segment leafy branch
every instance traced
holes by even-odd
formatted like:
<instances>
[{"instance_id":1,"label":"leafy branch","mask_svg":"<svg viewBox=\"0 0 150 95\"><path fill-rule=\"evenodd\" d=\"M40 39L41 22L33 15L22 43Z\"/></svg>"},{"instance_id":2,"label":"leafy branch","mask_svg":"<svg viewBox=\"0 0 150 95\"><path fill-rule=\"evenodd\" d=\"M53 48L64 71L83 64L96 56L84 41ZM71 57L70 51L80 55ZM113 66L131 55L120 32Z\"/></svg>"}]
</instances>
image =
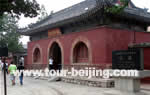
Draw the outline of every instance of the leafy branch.
<instances>
[{"instance_id":1,"label":"leafy branch","mask_svg":"<svg viewBox=\"0 0 150 95\"><path fill-rule=\"evenodd\" d=\"M128 6L129 1L127 0L120 0L120 4L116 4L111 7L107 7L103 8L105 9L105 12L110 13L117 14L121 13L124 9L125 8Z\"/></svg>"}]
</instances>

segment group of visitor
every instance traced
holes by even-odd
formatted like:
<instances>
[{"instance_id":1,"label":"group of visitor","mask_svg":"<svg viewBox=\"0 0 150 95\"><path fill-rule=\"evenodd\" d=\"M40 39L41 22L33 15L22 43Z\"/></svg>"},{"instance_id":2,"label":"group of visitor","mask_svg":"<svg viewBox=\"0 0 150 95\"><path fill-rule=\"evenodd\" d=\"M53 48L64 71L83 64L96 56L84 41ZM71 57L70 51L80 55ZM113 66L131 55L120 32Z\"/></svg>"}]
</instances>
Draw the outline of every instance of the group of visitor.
<instances>
[{"instance_id":1,"label":"group of visitor","mask_svg":"<svg viewBox=\"0 0 150 95\"><path fill-rule=\"evenodd\" d=\"M0 61L0 69L3 73L5 69L6 73L10 75L10 79L12 83L12 85L15 85L15 77L14 73L18 68L19 72L21 72L20 77L19 75L20 85L23 85L23 72L22 72L20 71L25 69L24 68L23 63L20 63L18 67L15 65L13 61L10 63L10 64L9 66L7 62L5 62L5 64L6 64L4 68L4 62L1 60Z\"/></svg>"},{"instance_id":2,"label":"group of visitor","mask_svg":"<svg viewBox=\"0 0 150 95\"><path fill-rule=\"evenodd\" d=\"M12 82L12 85L15 85L15 81L14 70L15 72L18 68L19 72L21 72L20 77L19 75L20 85L23 85L23 72L20 71L25 69L24 68L23 63L20 63L18 67L12 62L11 63L8 69L8 70L10 73L10 78Z\"/></svg>"},{"instance_id":3,"label":"group of visitor","mask_svg":"<svg viewBox=\"0 0 150 95\"><path fill-rule=\"evenodd\" d=\"M20 73L21 71L20 77L19 75L20 85L23 85L23 74L22 70L24 70L24 62L23 64L21 60L18 67L17 67L13 61L10 63L10 64L9 66L7 62L5 62L5 68L4 67L4 63L1 59L0 62L0 69L3 73L5 69L6 72L6 73L10 75L10 79L12 83L12 85L15 85L15 77L14 72L18 69ZM49 70L55 69L53 67L53 61L52 57L50 57L49 62Z\"/></svg>"}]
</instances>

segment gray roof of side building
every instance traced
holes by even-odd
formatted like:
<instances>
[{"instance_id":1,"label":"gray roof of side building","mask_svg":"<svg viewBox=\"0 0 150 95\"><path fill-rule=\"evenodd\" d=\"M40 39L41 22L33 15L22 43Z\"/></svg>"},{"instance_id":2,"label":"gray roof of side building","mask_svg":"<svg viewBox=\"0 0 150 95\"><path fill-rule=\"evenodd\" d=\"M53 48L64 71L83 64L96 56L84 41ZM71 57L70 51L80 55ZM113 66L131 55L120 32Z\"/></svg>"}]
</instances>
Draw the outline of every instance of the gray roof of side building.
<instances>
[{"instance_id":1,"label":"gray roof of side building","mask_svg":"<svg viewBox=\"0 0 150 95\"><path fill-rule=\"evenodd\" d=\"M39 32L50 29L51 28L58 27L65 24L72 22L78 19L82 19L87 17L93 14L103 7L105 5L106 5L112 1L114 1L110 3L116 3L117 0L109 0L111 1L107 0L86 0L82 2L77 4L70 7L57 12L50 15L48 17L41 21L33 25L27 29L23 29L19 30L20 33L24 35L30 35L34 33ZM123 16L129 18L137 20L142 22L149 23L150 25L150 13L145 12L143 11L142 13L141 9L137 8L131 1L129 2L133 4L129 4L134 8L126 8L124 11Z\"/></svg>"}]
</instances>

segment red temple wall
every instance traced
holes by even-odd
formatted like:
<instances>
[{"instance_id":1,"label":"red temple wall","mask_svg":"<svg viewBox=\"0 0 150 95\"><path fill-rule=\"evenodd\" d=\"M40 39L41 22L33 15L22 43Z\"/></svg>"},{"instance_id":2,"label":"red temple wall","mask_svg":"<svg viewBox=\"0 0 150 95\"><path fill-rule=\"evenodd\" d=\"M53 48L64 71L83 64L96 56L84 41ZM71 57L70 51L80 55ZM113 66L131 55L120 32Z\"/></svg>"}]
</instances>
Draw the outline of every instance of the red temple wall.
<instances>
[{"instance_id":1,"label":"red temple wall","mask_svg":"<svg viewBox=\"0 0 150 95\"><path fill-rule=\"evenodd\" d=\"M145 48L144 51L144 62L145 64L144 63L145 69L150 69L150 48Z\"/></svg>"},{"instance_id":2,"label":"red temple wall","mask_svg":"<svg viewBox=\"0 0 150 95\"><path fill-rule=\"evenodd\" d=\"M107 37L107 44L106 42L107 47L106 45L107 51L106 50L107 54L107 60L106 58L107 63L111 63L112 59L112 51L115 50L121 50L128 49L128 45L132 43L134 40L134 32L131 31L121 30L107 29L107 32L106 32L108 36ZM135 33L136 43L150 42L150 33L144 32L137 32ZM143 48L144 52L143 50L144 56L144 68L146 69L150 69L150 48Z\"/></svg>"},{"instance_id":3,"label":"red temple wall","mask_svg":"<svg viewBox=\"0 0 150 95\"><path fill-rule=\"evenodd\" d=\"M132 43L134 38L134 34L133 32L128 30L114 29L106 27L100 27L98 28L92 29L85 31L71 33L53 38L43 39L37 41L33 41L28 43L28 64L32 64L32 54L35 47L39 47L41 51L42 57L42 58L41 64L47 64L48 62L48 51L52 44L52 43L56 41L60 46L62 51L63 59L63 63L66 64L72 64L71 61L71 56L72 52L73 44L79 41L82 41L88 44L88 48L90 51L91 58L90 60L90 64L111 64L112 58L112 51L115 50L119 50L126 49L128 48L128 44ZM136 43L146 42L150 42L150 34L145 32L136 32ZM150 56L148 53L150 48L146 48L149 49L144 51L144 56L145 66L149 66L150 66L149 60ZM149 67L148 68L150 69Z\"/></svg>"},{"instance_id":4,"label":"red temple wall","mask_svg":"<svg viewBox=\"0 0 150 95\"><path fill-rule=\"evenodd\" d=\"M42 58L42 64L47 64L48 62L48 48L50 48L53 41L54 43L55 41L61 43L58 45L64 49L62 49L64 60L64 64L70 64L71 60L70 62L71 57L70 59L71 52L72 44L76 41L80 40L81 41L87 42L89 45L90 50L91 48L92 63L95 64L101 63L105 63L106 56L105 55L105 50L106 52L105 47L106 49L105 45L103 45L105 42L105 28L101 28L99 33L99 28L97 29L87 31L89 32L84 32L72 33L60 36L53 38L44 39L37 41L33 41L28 43L28 64L32 64L32 54L35 47L40 46L40 47L42 51L41 50ZM100 37L100 35L103 35L103 37ZM98 51L99 53L96 52Z\"/></svg>"}]
</instances>

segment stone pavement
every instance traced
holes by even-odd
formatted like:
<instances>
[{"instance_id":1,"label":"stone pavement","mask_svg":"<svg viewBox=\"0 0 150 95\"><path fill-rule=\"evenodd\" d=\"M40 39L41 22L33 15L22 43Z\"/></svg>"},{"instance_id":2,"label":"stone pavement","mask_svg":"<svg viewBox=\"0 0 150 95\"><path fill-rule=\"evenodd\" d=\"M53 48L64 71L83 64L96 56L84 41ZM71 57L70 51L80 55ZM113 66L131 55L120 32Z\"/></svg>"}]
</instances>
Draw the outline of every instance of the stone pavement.
<instances>
[{"instance_id":1,"label":"stone pavement","mask_svg":"<svg viewBox=\"0 0 150 95\"><path fill-rule=\"evenodd\" d=\"M107 88L90 87L86 86L79 85L66 83L60 82L49 82L45 80L36 80L32 78L28 77L27 76L24 80L24 85L22 86L19 85L19 81L17 77L17 84L15 86L11 86L10 82L8 77L7 76L8 95L122 95L122 93L120 93L117 91L113 89ZM142 85L142 89L144 89L141 91L146 93L146 95L150 95L150 85ZM0 95L3 95L3 91L2 87L3 81L2 74L0 74L0 91L1 91Z\"/></svg>"}]
</instances>

